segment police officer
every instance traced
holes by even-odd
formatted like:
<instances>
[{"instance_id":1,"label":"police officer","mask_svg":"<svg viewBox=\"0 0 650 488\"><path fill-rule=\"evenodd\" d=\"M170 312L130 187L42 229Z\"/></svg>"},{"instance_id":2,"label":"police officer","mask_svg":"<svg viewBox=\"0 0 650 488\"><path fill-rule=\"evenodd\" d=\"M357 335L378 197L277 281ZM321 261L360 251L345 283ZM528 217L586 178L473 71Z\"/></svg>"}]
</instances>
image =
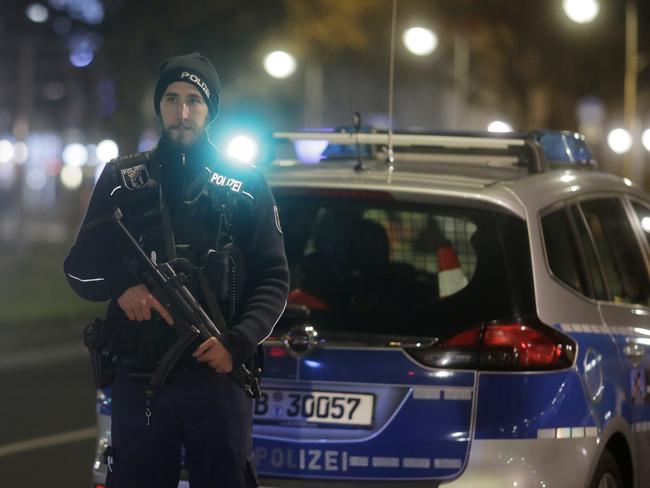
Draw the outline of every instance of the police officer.
<instances>
[{"instance_id":1,"label":"police officer","mask_svg":"<svg viewBox=\"0 0 650 488\"><path fill-rule=\"evenodd\" d=\"M162 124L162 135L154 151L119 158L107 164L94 189L81 230L63 265L70 286L83 298L93 301L110 300L101 333L103 346L115 360L112 406L112 445L107 453L108 487L177 487L181 455L183 451L191 487L240 487L257 486L252 454L252 401L226 373L254 358L259 345L269 334L285 308L288 289L288 271L277 207L263 176L252 166L224 162L208 139L206 129L218 114L220 83L211 61L196 52L167 59L161 65L153 102ZM191 277L188 285L218 325L217 314L227 328L220 336L192 346L173 370L168 381L157 391L149 411L145 408L145 387L147 378L176 337L172 316L146 287L113 225L88 225L117 207L122 210L127 227L155 262L169 261Z\"/></svg>"}]
</instances>

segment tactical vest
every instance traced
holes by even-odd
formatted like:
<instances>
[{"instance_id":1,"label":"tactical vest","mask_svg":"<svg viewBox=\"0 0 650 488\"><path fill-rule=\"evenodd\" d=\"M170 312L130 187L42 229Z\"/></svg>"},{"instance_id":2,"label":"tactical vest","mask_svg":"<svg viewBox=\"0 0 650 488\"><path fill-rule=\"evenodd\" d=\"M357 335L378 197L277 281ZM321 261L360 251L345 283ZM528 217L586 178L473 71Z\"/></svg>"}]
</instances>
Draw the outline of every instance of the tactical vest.
<instances>
[{"instance_id":1,"label":"tactical vest","mask_svg":"<svg viewBox=\"0 0 650 488\"><path fill-rule=\"evenodd\" d=\"M235 219L246 219L253 211L237 190L236 184L242 185L243 181L220 175L210 168L200 172L194 180L188 182L183 198L179 201L167 201L159 164L151 151L123 157L109 163L115 185L115 196L124 216L124 221L143 249L156 262L170 262L176 271L191 277L189 288L210 315L213 308L205 296L211 291L228 326L234 325L239 315L245 281L244 261L238 243L241 238L233 227L245 228L245 225L236 225ZM175 338L169 331L169 327L159 322L134 326L128 323L118 325L109 340L113 354L137 360L143 369L148 369L158 361Z\"/></svg>"}]
</instances>

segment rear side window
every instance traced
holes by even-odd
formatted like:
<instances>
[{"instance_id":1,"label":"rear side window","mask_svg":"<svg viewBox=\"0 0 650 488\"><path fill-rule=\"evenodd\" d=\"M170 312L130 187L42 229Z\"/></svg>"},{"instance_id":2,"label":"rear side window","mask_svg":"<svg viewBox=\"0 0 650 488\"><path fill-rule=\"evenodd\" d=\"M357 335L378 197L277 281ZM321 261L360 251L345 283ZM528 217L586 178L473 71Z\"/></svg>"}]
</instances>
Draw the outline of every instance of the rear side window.
<instances>
[{"instance_id":1,"label":"rear side window","mask_svg":"<svg viewBox=\"0 0 650 488\"><path fill-rule=\"evenodd\" d=\"M534 312L534 304L528 238L525 221L503 212L449 205L427 205L396 201L384 194L306 190L292 193L275 192L281 216L292 281L289 302L310 307L313 322L322 330L401 335L436 335L482 321L520 317Z\"/></svg>"},{"instance_id":2,"label":"rear side window","mask_svg":"<svg viewBox=\"0 0 650 488\"><path fill-rule=\"evenodd\" d=\"M586 225L581 211L577 205L574 204L570 206L571 213L585 261L586 272L593 286L593 293L595 299L602 300L608 300L608 294L604 282L601 269L588 229Z\"/></svg>"},{"instance_id":3,"label":"rear side window","mask_svg":"<svg viewBox=\"0 0 650 488\"><path fill-rule=\"evenodd\" d=\"M639 245L624 209L622 202L617 198L602 198L579 203L592 236L610 295L611 300L618 303L648 304L650 289L646 267Z\"/></svg>"},{"instance_id":4,"label":"rear side window","mask_svg":"<svg viewBox=\"0 0 650 488\"><path fill-rule=\"evenodd\" d=\"M631 203L633 207L648 244L650 245L650 207L635 201Z\"/></svg>"},{"instance_id":5,"label":"rear side window","mask_svg":"<svg viewBox=\"0 0 650 488\"><path fill-rule=\"evenodd\" d=\"M580 256L574 240L571 227L565 207L542 217L542 227L546 252L550 269L554 276L572 288L585 295L589 294L584 275L580 266Z\"/></svg>"}]
</instances>

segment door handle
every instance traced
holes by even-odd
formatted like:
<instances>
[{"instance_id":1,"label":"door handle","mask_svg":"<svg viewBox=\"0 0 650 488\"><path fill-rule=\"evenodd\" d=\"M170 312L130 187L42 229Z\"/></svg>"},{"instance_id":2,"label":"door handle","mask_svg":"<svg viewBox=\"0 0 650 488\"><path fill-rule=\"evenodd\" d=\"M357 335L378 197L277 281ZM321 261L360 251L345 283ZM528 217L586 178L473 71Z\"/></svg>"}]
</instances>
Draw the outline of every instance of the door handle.
<instances>
[{"instance_id":1,"label":"door handle","mask_svg":"<svg viewBox=\"0 0 650 488\"><path fill-rule=\"evenodd\" d=\"M633 358L639 358L644 356L645 352L645 347L641 345L635 343L626 345L623 349L623 353L628 357Z\"/></svg>"}]
</instances>

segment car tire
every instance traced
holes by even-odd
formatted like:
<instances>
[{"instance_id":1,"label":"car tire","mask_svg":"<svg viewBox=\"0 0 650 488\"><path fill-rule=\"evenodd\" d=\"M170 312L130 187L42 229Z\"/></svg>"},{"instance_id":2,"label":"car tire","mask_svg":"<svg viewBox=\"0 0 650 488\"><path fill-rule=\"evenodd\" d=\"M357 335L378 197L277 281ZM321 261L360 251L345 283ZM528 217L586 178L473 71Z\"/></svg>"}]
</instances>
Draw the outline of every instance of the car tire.
<instances>
[{"instance_id":1,"label":"car tire","mask_svg":"<svg viewBox=\"0 0 650 488\"><path fill-rule=\"evenodd\" d=\"M623 480L621 472L615 457L609 449L605 449L602 454L591 481L589 488L623 488Z\"/></svg>"}]
</instances>

